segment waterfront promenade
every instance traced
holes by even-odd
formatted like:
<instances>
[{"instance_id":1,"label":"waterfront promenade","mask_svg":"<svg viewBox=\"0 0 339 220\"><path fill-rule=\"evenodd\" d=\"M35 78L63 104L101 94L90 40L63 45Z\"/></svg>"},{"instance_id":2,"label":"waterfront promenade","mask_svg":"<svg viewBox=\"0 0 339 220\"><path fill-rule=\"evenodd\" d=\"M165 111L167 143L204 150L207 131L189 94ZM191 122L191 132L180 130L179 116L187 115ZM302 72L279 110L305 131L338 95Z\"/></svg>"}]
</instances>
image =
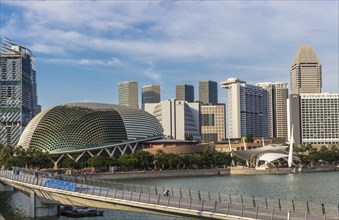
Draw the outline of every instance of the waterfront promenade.
<instances>
[{"instance_id":1,"label":"waterfront promenade","mask_svg":"<svg viewBox=\"0 0 339 220\"><path fill-rule=\"evenodd\" d=\"M84 174L72 175L74 176L81 177L89 179L114 179L147 178L172 177L204 176L229 175L268 175L272 174L274 175L295 173L292 169L288 168L274 168L266 170L255 170L254 168L242 167L234 167L230 168L226 168L204 169L197 169L175 170L171 170L149 171L138 171L116 172L108 172L102 173ZM303 173L318 172L334 171L339 170L334 166L327 166L323 167L315 167L311 169L303 169L302 171Z\"/></svg>"},{"instance_id":2,"label":"waterfront promenade","mask_svg":"<svg viewBox=\"0 0 339 220\"><path fill-rule=\"evenodd\" d=\"M9 184L24 191L33 191L38 195L63 204L74 205L111 209L127 210L139 212L154 213L163 215L182 216L198 218L225 219L297 219L307 219L312 220L325 219L337 219L337 217L332 217L316 213L300 212L293 210L284 210L280 208L264 208L260 207L256 204L241 204L224 200L209 200L193 198L188 198L183 196L171 195L169 197L163 196L160 190L152 191L148 189L147 191L137 187L123 186L119 187L113 184L109 186L103 186L97 181L88 182L81 179L77 179L76 183L70 178L65 177L64 181L69 183L74 182L75 186L74 190L51 187L46 187L46 183L52 179L45 177L41 177L37 183L32 174L25 174L15 175L9 171L2 171L0 180L4 183Z\"/></svg>"}]
</instances>

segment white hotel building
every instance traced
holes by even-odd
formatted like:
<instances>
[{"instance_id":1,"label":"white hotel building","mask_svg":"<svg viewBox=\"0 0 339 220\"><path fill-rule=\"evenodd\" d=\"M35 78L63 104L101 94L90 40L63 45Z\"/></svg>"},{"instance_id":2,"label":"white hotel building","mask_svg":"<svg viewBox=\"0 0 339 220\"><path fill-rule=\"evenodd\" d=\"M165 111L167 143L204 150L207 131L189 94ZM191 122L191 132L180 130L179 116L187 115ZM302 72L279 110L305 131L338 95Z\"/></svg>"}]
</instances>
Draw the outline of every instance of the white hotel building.
<instances>
[{"instance_id":1,"label":"white hotel building","mask_svg":"<svg viewBox=\"0 0 339 220\"><path fill-rule=\"evenodd\" d=\"M311 144L317 146L330 146L335 145L339 146L339 93L305 93L299 95L290 95L288 103L290 110L288 116L289 120L289 124L288 128L291 128L292 122L294 125L294 137L296 144Z\"/></svg>"},{"instance_id":2,"label":"white hotel building","mask_svg":"<svg viewBox=\"0 0 339 220\"><path fill-rule=\"evenodd\" d=\"M194 103L190 103L186 101L171 99L169 100L162 101L159 103L145 103L144 108L145 111L155 116L162 126L164 130L163 134L169 138L181 140L185 140L185 136L192 136L194 140L201 140L200 131L200 106L201 106L199 102Z\"/></svg>"}]
</instances>

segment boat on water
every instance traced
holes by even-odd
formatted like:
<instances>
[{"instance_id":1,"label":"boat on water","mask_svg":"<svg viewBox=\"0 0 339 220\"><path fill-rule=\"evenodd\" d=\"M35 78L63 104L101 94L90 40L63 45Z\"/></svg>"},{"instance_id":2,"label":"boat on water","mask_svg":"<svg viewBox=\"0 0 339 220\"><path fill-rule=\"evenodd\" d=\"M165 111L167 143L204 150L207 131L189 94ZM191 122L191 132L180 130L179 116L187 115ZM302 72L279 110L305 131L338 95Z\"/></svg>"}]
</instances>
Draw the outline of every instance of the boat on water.
<instances>
[{"instance_id":1,"label":"boat on water","mask_svg":"<svg viewBox=\"0 0 339 220\"><path fill-rule=\"evenodd\" d=\"M96 209L94 208L82 207L66 206L62 206L60 210L60 216L64 216L76 218L85 217L92 217L103 216L103 212L105 211L99 211Z\"/></svg>"}]
</instances>

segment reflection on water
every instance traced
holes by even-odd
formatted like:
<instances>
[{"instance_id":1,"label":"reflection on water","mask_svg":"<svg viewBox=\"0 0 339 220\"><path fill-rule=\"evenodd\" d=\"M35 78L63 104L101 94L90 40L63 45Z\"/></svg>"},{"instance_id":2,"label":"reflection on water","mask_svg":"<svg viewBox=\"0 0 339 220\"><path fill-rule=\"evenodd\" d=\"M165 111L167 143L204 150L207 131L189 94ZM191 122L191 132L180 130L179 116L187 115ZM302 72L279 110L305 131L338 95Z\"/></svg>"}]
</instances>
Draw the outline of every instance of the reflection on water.
<instances>
[{"instance_id":1,"label":"reflection on water","mask_svg":"<svg viewBox=\"0 0 339 220\"><path fill-rule=\"evenodd\" d=\"M337 205L339 196L339 172L325 172L321 173L309 173L281 175L262 175L240 176L185 177L165 178L119 180L119 182L128 183L139 185L163 186L166 188L178 188L205 191L219 192L227 194L240 195L253 195L257 197L263 197L278 198L288 200L304 201L315 202L319 204L323 203ZM9 192L0 192L0 211L6 219L16 220L23 219L31 219L22 217L29 215L29 198L21 192L15 191ZM120 211L105 210L104 217L88 218L80 218L83 219L113 219L118 220L123 219L148 220L174 220L183 218L178 218ZM58 219L73 219L65 217L57 218L44 218L49 220Z\"/></svg>"}]
</instances>

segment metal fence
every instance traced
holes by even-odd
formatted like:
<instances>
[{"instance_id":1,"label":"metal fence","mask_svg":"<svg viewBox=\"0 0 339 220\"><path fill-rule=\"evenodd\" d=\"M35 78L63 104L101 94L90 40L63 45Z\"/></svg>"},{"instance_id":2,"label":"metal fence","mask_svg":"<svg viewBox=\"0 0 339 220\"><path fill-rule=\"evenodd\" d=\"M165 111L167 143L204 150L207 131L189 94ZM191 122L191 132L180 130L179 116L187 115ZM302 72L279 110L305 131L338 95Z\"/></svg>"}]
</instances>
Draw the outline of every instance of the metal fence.
<instances>
[{"instance_id":1,"label":"metal fence","mask_svg":"<svg viewBox=\"0 0 339 220\"><path fill-rule=\"evenodd\" d=\"M24 172L20 173L8 171L0 171L0 176L16 181L47 187L46 184L53 178L58 179L62 181L76 183L75 190L70 190L80 193L107 197L108 198L113 198L159 205L170 207L181 208L205 212L209 212L258 219L304 219L308 220L325 219L334 219L338 220L338 207L332 205L304 203L277 199L261 198L252 196L234 195L211 192L196 191L184 189L170 189L170 196L167 197L162 195L163 191L168 188L161 186L144 186L129 184L125 184L107 181L102 181L62 175L58 176L50 176L40 172L38 179L33 175L34 171Z\"/></svg>"}]
</instances>

